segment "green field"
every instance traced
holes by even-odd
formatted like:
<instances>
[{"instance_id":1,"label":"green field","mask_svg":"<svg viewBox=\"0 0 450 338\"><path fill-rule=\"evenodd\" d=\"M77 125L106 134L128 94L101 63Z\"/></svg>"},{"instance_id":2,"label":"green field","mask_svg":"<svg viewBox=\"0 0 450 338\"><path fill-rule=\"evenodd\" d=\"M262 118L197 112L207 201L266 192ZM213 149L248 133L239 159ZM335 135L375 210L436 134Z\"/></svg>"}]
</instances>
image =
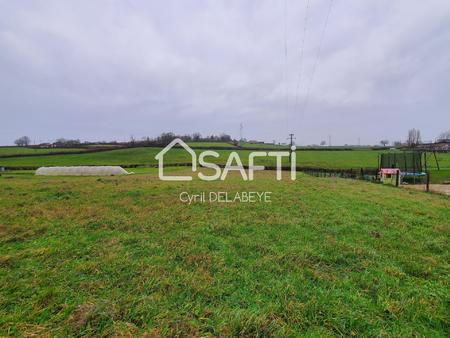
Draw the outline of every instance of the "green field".
<instances>
[{"instance_id":1,"label":"green field","mask_svg":"<svg viewBox=\"0 0 450 338\"><path fill-rule=\"evenodd\" d=\"M353 180L317 178L300 175L297 181L274 181L274 172L260 172L254 182L244 182L234 176L223 182L162 182L157 179L156 169L146 169L145 174L106 178L36 177L31 175L1 176L0 184L0 336L124 336L128 335L169 336L367 336L445 336L448 332L448 294L450 201L447 197L405 190ZM177 197L183 191L195 192L208 191L272 191L272 203L182 204Z\"/></svg>"},{"instance_id":2,"label":"green field","mask_svg":"<svg viewBox=\"0 0 450 338\"><path fill-rule=\"evenodd\" d=\"M194 147L211 147L230 148L235 148L235 147L232 143L224 142L187 142L188 145Z\"/></svg>"},{"instance_id":3,"label":"green field","mask_svg":"<svg viewBox=\"0 0 450 338\"><path fill-rule=\"evenodd\" d=\"M0 156L7 155L22 155L45 154L57 152L69 152L67 153L74 152L78 152L87 150L88 149L80 148L44 148L40 149L24 147L0 147Z\"/></svg>"},{"instance_id":4,"label":"green field","mask_svg":"<svg viewBox=\"0 0 450 338\"><path fill-rule=\"evenodd\" d=\"M290 147L287 145L281 145L271 144L263 143L265 144L251 143L241 143L241 145L240 146L244 148L257 148L272 149L270 148L279 149L287 149Z\"/></svg>"},{"instance_id":5,"label":"green field","mask_svg":"<svg viewBox=\"0 0 450 338\"><path fill-rule=\"evenodd\" d=\"M0 166L15 167L62 166L87 165L134 165L143 166L156 165L155 155L162 149L149 147L141 147L80 154L66 154L58 155L17 157L11 158L0 158ZM378 164L378 157L379 151L367 150L337 151L297 150L297 165L301 167L330 168L340 169L345 168L376 168ZM441 153L437 155L441 170L437 170L433 154L428 154L428 163L430 170L432 183L440 183L450 180L450 153ZM165 159L165 164L170 165L190 162L190 155L182 149L176 148L170 151ZM276 166L275 158L256 158L256 164L271 166ZM215 162L225 164L231 150L216 150L221 156ZM249 150L234 150L239 153L244 164L248 164ZM197 146L209 147L210 143L197 143ZM289 164L285 157L283 165ZM196 153L200 153L202 149L195 149ZM21 150L16 147L16 151Z\"/></svg>"},{"instance_id":6,"label":"green field","mask_svg":"<svg viewBox=\"0 0 450 338\"><path fill-rule=\"evenodd\" d=\"M0 159L0 166L26 166L71 165L117 165L136 164L143 165L156 164L155 155L161 150L158 148L145 147L122 149L95 153L58 155L44 156L35 157L11 158ZM356 151L297 151L297 166L325 167L334 168L346 168L377 167L377 160L378 152L370 150L360 150ZM167 157L167 163L177 163L188 162L190 158L187 152L179 148L170 150ZM217 150L221 156L218 160L219 163L225 163L231 150ZM275 165L275 158L261 158L259 163L263 163L269 165ZM243 162L247 163L248 156L251 151L243 150L237 150L238 153L242 155ZM199 153L203 150L195 150ZM284 163L287 164L287 158Z\"/></svg>"}]
</instances>

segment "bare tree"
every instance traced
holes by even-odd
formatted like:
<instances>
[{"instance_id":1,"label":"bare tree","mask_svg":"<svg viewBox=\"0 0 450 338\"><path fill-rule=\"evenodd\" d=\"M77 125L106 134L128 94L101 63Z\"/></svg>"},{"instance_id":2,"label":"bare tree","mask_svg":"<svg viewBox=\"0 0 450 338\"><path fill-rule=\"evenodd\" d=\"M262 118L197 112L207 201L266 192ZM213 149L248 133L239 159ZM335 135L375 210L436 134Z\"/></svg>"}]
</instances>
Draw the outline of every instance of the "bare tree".
<instances>
[{"instance_id":1,"label":"bare tree","mask_svg":"<svg viewBox=\"0 0 450 338\"><path fill-rule=\"evenodd\" d=\"M325 146L326 144L326 140L325 142L324 140L320 142L321 147L322 146Z\"/></svg>"},{"instance_id":2,"label":"bare tree","mask_svg":"<svg viewBox=\"0 0 450 338\"><path fill-rule=\"evenodd\" d=\"M193 141L200 141L201 139L201 134L198 132L196 132L192 134L192 137Z\"/></svg>"},{"instance_id":3,"label":"bare tree","mask_svg":"<svg viewBox=\"0 0 450 338\"><path fill-rule=\"evenodd\" d=\"M402 144L402 142L400 141L394 141L393 144L395 146L401 146Z\"/></svg>"},{"instance_id":4,"label":"bare tree","mask_svg":"<svg viewBox=\"0 0 450 338\"><path fill-rule=\"evenodd\" d=\"M439 135L438 140L439 141L446 140L450 139L450 130L443 132Z\"/></svg>"},{"instance_id":5,"label":"bare tree","mask_svg":"<svg viewBox=\"0 0 450 338\"><path fill-rule=\"evenodd\" d=\"M421 135L420 130L413 128L408 131L408 137L406 142L409 147L414 147L420 144L421 142Z\"/></svg>"},{"instance_id":6,"label":"bare tree","mask_svg":"<svg viewBox=\"0 0 450 338\"><path fill-rule=\"evenodd\" d=\"M170 132L165 132L161 134L157 139L158 142L164 144L168 144L174 139L177 137L174 133Z\"/></svg>"},{"instance_id":7,"label":"bare tree","mask_svg":"<svg viewBox=\"0 0 450 338\"><path fill-rule=\"evenodd\" d=\"M17 139L16 139L14 143L18 146L28 146L30 143L31 142L29 137L27 136L23 136L21 137Z\"/></svg>"},{"instance_id":8,"label":"bare tree","mask_svg":"<svg viewBox=\"0 0 450 338\"><path fill-rule=\"evenodd\" d=\"M385 139L383 140L381 140L380 143L381 145L386 146L389 144L389 141Z\"/></svg>"}]
</instances>

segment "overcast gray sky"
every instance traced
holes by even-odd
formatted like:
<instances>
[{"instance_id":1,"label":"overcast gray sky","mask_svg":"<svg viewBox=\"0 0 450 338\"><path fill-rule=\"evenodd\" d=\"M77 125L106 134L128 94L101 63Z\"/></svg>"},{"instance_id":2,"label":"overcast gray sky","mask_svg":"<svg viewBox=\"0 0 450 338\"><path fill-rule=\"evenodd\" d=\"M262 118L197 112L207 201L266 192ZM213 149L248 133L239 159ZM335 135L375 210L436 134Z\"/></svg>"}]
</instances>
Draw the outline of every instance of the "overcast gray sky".
<instances>
[{"instance_id":1,"label":"overcast gray sky","mask_svg":"<svg viewBox=\"0 0 450 338\"><path fill-rule=\"evenodd\" d=\"M333 0L317 0L306 0L172 1L108 0L41 0L0 0L0 144L12 144L17 137L27 135L36 141L49 141L61 137L89 140L125 140L131 137L155 136L164 131L180 133L226 133L239 137L239 124L243 122L245 138L284 142L289 132L296 134L298 144L319 143L330 135L333 144L367 144L378 143L380 139L405 140L408 128L421 128L423 139L431 140L450 127L450 0L411 1L407 0Z\"/></svg>"}]
</instances>

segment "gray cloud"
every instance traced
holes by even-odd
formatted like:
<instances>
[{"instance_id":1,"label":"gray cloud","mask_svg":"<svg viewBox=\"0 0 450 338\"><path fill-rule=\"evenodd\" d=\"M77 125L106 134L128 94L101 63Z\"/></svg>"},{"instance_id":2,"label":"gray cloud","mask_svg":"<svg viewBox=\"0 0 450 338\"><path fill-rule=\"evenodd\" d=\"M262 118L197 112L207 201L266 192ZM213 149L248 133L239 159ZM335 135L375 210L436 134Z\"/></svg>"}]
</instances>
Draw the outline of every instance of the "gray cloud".
<instances>
[{"instance_id":1,"label":"gray cloud","mask_svg":"<svg viewBox=\"0 0 450 338\"><path fill-rule=\"evenodd\" d=\"M311 0L306 31L300 87L298 83L306 1L287 0L287 62L285 58L285 24L284 1L56 1L0 1L0 111L1 117L0 144L11 144L16 137L26 135L37 141L47 141L61 136L93 140L153 136L163 131L215 133L226 132L238 137L239 123L244 123L245 137L284 141L288 132L295 132L300 144L317 143L331 135L334 144L356 143L359 136L362 143L375 143L384 137L393 140L404 138L409 128L420 127L425 139L432 139L450 127L450 20L450 2L435 0L424 2L334 0L319 59L316 55L330 0Z\"/></svg>"}]
</instances>

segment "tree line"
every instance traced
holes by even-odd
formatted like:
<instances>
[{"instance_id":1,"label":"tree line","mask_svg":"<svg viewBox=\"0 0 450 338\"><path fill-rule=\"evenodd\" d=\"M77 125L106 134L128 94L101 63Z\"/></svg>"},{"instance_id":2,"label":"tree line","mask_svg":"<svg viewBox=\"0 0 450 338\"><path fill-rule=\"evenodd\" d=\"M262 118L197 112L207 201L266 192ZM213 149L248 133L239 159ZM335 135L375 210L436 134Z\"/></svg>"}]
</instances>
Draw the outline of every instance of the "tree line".
<instances>
[{"instance_id":1,"label":"tree line","mask_svg":"<svg viewBox=\"0 0 450 338\"><path fill-rule=\"evenodd\" d=\"M207 136L203 136L198 132L191 134L178 135L172 132L165 132L154 138L148 137L144 137L137 139L132 136L130 137L129 141L124 142L112 141L105 141L91 142L85 141L83 142L78 139L57 138L53 143L42 143L37 146L45 147L75 147L83 145L98 144L114 144L127 146L164 145L169 144L174 138L179 138L186 142L218 142L237 143L238 141L233 139L230 135L223 133L218 135L212 134ZM31 139L27 136L22 136L14 141L17 146L24 147L31 145Z\"/></svg>"},{"instance_id":2,"label":"tree line","mask_svg":"<svg viewBox=\"0 0 450 338\"><path fill-rule=\"evenodd\" d=\"M218 135L212 134L207 136L203 136L198 132L191 134L178 135L172 132L165 132L154 138L144 137L140 139L135 139L132 135L128 142L109 141L89 142L82 142L78 139L72 139L58 138L52 143L41 144L40 146L55 147L76 147L81 145L98 144L113 144L129 146L161 145L165 145L169 143L175 138L179 138L186 142L226 142L236 144L240 142L224 132ZM419 129L414 128L409 130L405 141L396 141L392 142L392 146L406 146L410 148L414 148L422 143L421 133ZM29 136L22 136L14 141L17 146L24 147L32 145ZM450 130L440 133L436 140L438 142L446 140L450 140ZM388 146L391 142L386 139L382 139L379 143L383 146ZM319 145L325 145L326 141L322 141Z\"/></svg>"},{"instance_id":3,"label":"tree line","mask_svg":"<svg viewBox=\"0 0 450 338\"><path fill-rule=\"evenodd\" d=\"M397 146L407 146L408 148L412 148L416 147L421 144L422 144L422 139L420 130L414 128L409 130L408 131L407 137L405 142L400 141L396 141L392 142L392 145ZM436 142L439 142L446 141L450 140L450 130L443 132L436 138ZM389 145L390 141L386 139L382 139L380 142L381 145L385 146Z\"/></svg>"}]
</instances>

